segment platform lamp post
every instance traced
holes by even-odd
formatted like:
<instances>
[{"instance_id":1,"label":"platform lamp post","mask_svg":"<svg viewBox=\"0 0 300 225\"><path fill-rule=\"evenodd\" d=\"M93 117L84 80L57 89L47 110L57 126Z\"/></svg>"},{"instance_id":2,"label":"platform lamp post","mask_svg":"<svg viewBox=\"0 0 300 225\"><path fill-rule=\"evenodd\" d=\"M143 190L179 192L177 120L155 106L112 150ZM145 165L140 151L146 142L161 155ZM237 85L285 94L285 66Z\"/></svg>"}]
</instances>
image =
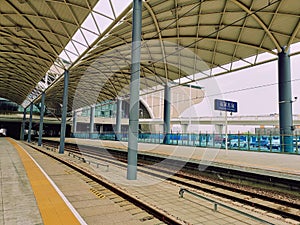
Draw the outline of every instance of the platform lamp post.
<instances>
[{"instance_id":1,"label":"platform lamp post","mask_svg":"<svg viewBox=\"0 0 300 225\"><path fill-rule=\"evenodd\" d=\"M41 97L41 101L40 116L39 132L38 145L39 146L43 145L42 144L43 127L44 116L45 108L45 92L43 92Z\"/></svg>"},{"instance_id":2,"label":"platform lamp post","mask_svg":"<svg viewBox=\"0 0 300 225\"><path fill-rule=\"evenodd\" d=\"M228 153L228 117L227 110L225 110L225 149L227 155Z\"/></svg>"},{"instance_id":3,"label":"platform lamp post","mask_svg":"<svg viewBox=\"0 0 300 225\"><path fill-rule=\"evenodd\" d=\"M66 70L64 72L64 82L63 99L62 112L61 125L60 142L59 149L59 153L62 154L64 153L65 140L66 126L67 107L68 101L68 88L69 76L69 72L70 71Z\"/></svg>"},{"instance_id":4,"label":"platform lamp post","mask_svg":"<svg viewBox=\"0 0 300 225\"><path fill-rule=\"evenodd\" d=\"M29 144L31 141L31 135L32 125L32 121L33 107L33 102L31 102L30 105L30 115L29 122L28 135L28 139L27 140Z\"/></svg>"},{"instance_id":5,"label":"platform lamp post","mask_svg":"<svg viewBox=\"0 0 300 225\"><path fill-rule=\"evenodd\" d=\"M225 111L225 149L227 155L228 153L228 111L226 109ZM229 112L230 114L230 116L232 116L232 112Z\"/></svg>"},{"instance_id":6,"label":"platform lamp post","mask_svg":"<svg viewBox=\"0 0 300 225\"><path fill-rule=\"evenodd\" d=\"M73 112L73 116L72 121L73 119L72 123L73 121L73 136L74 138L77 131L77 112L75 109Z\"/></svg>"},{"instance_id":7,"label":"platform lamp post","mask_svg":"<svg viewBox=\"0 0 300 225\"><path fill-rule=\"evenodd\" d=\"M89 138L92 139L93 137L95 122L95 109L96 105L94 103L91 107L90 105L90 123L89 134Z\"/></svg>"},{"instance_id":8,"label":"platform lamp post","mask_svg":"<svg viewBox=\"0 0 300 225\"><path fill-rule=\"evenodd\" d=\"M115 130L116 130L115 140L120 141L121 139L121 127L122 111L122 99L119 97L118 96L116 103L117 107L116 112L116 126Z\"/></svg>"},{"instance_id":9,"label":"platform lamp post","mask_svg":"<svg viewBox=\"0 0 300 225\"><path fill-rule=\"evenodd\" d=\"M170 126L171 108L171 88L169 84L167 83L166 82L164 89L164 125L164 135L165 135L163 140L163 144L170 144Z\"/></svg>"},{"instance_id":10,"label":"platform lamp post","mask_svg":"<svg viewBox=\"0 0 300 225\"><path fill-rule=\"evenodd\" d=\"M25 127L26 123L25 125L26 121L26 112L27 108L24 108L23 115L22 123L21 128L20 140L24 140L25 131Z\"/></svg>"},{"instance_id":11,"label":"platform lamp post","mask_svg":"<svg viewBox=\"0 0 300 225\"><path fill-rule=\"evenodd\" d=\"M138 142L139 108L140 71L140 63L141 41L142 15L142 0L133 0L133 14L132 37L131 64L130 94L130 102L129 119L128 142L128 153L127 160L128 158L127 175L127 180L137 180L137 160Z\"/></svg>"},{"instance_id":12,"label":"platform lamp post","mask_svg":"<svg viewBox=\"0 0 300 225\"><path fill-rule=\"evenodd\" d=\"M214 108L215 110L224 111L225 113L225 150L227 155L228 153L228 146L227 141L228 143L228 116L227 114L229 111L231 116L233 112L237 112L237 108L238 106L237 102L234 102L225 100L215 99L214 104Z\"/></svg>"}]
</instances>

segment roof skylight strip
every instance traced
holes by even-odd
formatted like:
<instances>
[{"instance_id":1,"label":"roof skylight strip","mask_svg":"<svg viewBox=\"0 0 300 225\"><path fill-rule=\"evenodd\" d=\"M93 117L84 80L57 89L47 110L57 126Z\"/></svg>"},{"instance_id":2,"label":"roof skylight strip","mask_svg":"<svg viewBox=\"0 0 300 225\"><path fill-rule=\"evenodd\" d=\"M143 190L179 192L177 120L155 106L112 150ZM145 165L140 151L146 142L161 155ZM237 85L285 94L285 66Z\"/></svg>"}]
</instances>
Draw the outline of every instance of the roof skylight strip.
<instances>
[{"instance_id":1,"label":"roof skylight strip","mask_svg":"<svg viewBox=\"0 0 300 225\"><path fill-rule=\"evenodd\" d=\"M77 31L73 36L65 48L61 53L56 61L39 83L36 86L32 92L26 98L21 105L25 108L29 106L34 100L54 82L61 76L61 73L57 73L53 70L53 66L57 68L59 66L63 72L63 67L67 68L77 60L91 45L94 41L98 39L101 34L101 30L104 31L115 21L110 18L116 18L131 4L131 0L123 0L121 5L119 1L109 0L99 0L98 2ZM51 80L51 83L45 82L46 77L48 73L55 74L56 79ZM86 43L82 43L82 40L78 40L78 37L83 37ZM101 6L104 5L111 8L108 9ZM81 47L79 50L75 42ZM56 63L59 62L60 66ZM102 22L105 21L105 23Z\"/></svg>"}]
</instances>

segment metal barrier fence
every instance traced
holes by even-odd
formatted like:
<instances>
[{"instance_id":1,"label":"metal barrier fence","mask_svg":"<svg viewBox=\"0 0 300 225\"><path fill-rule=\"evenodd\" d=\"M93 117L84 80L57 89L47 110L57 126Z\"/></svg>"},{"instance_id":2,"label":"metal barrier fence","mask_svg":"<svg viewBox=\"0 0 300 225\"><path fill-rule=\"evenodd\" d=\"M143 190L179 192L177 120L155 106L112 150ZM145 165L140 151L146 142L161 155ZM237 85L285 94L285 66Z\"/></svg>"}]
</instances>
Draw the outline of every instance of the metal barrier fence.
<instances>
[{"instance_id":1,"label":"metal barrier fence","mask_svg":"<svg viewBox=\"0 0 300 225\"><path fill-rule=\"evenodd\" d=\"M218 211L218 206L239 214L243 215L252 219L260 222L266 224L273 225L273 223L269 222L258 217L245 212L238 209L225 204L217 201L213 200L212 199L199 194L188 190L184 188L180 188L179 193L179 197L182 198L183 198L183 196L184 192L188 193L201 199L209 202L213 204L213 209L215 212Z\"/></svg>"},{"instance_id":2,"label":"metal barrier fence","mask_svg":"<svg viewBox=\"0 0 300 225\"><path fill-rule=\"evenodd\" d=\"M289 153L300 154L300 136L297 135L293 136L265 135L256 135L248 133L249 134L228 134L227 148L233 150L255 151L270 152L282 152ZM167 134L159 133L139 133L138 141L144 143L148 143L163 144L185 146L193 146L209 148L219 148L224 149L226 148L225 141L225 134L219 134L201 133L197 134L193 133L171 133ZM122 133L107 132L103 133L74 133L72 137L76 138L89 139L114 140L123 141L128 141L128 133ZM284 144L284 138L289 139L289 144L287 145ZM287 148L290 152L286 152Z\"/></svg>"}]
</instances>

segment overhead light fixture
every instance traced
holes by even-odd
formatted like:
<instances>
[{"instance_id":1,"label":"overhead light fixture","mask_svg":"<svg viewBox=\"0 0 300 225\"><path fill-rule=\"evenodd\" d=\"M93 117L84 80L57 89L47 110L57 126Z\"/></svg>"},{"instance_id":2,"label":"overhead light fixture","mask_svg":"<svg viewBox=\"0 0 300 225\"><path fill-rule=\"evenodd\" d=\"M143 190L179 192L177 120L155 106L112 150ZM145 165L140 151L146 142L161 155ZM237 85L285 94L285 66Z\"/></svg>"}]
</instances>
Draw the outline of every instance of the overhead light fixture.
<instances>
[{"instance_id":1,"label":"overhead light fixture","mask_svg":"<svg viewBox=\"0 0 300 225\"><path fill-rule=\"evenodd\" d=\"M18 0L20 4L26 3L28 1L26 0Z\"/></svg>"},{"instance_id":2,"label":"overhead light fixture","mask_svg":"<svg viewBox=\"0 0 300 225\"><path fill-rule=\"evenodd\" d=\"M174 8L170 10L173 16L177 15L176 14L176 8Z\"/></svg>"},{"instance_id":3,"label":"overhead light fixture","mask_svg":"<svg viewBox=\"0 0 300 225\"><path fill-rule=\"evenodd\" d=\"M18 32L22 30L22 27L18 25L16 27L16 31Z\"/></svg>"},{"instance_id":4,"label":"overhead light fixture","mask_svg":"<svg viewBox=\"0 0 300 225\"><path fill-rule=\"evenodd\" d=\"M225 28L225 25L221 24L221 25L215 27L215 31L217 31L221 30Z\"/></svg>"},{"instance_id":5,"label":"overhead light fixture","mask_svg":"<svg viewBox=\"0 0 300 225\"><path fill-rule=\"evenodd\" d=\"M176 7L170 10L173 15L174 17L178 11L179 12L182 8L182 6L178 6L178 4Z\"/></svg>"}]
</instances>

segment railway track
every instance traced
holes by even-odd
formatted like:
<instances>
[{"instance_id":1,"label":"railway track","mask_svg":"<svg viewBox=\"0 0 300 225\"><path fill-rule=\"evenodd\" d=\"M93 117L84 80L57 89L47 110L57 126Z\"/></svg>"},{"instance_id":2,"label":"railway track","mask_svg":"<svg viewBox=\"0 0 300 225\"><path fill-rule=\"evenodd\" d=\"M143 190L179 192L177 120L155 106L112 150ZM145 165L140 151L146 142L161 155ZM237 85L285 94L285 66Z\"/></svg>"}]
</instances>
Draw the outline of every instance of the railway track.
<instances>
[{"instance_id":1,"label":"railway track","mask_svg":"<svg viewBox=\"0 0 300 225\"><path fill-rule=\"evenodd\" d=\"M119 206L122 209L124 209L135 218L139 221L144 222L144 221L148 221L156 225L162 225L167 224L161 220L153 215L152 216L151 211L147 211L141 207L138 207L140 206L134 204L134 202L128 201L126 197L118 195L114 191L109 189L93 178L89 177L84 174L82 174L80 170L68 169L64 171L69 174L74 174L90 186L90 192L94 194L96 197L101 199L104 198L108 199L114 203L114 204ZM66 165L67 168L70 165Z\"/></svg>"},{"instance_id":2,"label":"railway track","mask_svg":"<svg viewBox=\"0 0 300 225\"><path fill-rule=\"evenodd\" d=\"M96 173L93 173L77 163L73 163L72 161L66 160L58 156L56 156L50 152L42 151L36 146L31 144L25 143L32 148L39 151L44 154L56 160L70 168L68 171L70 173L77 173L81 176L83 180L91 186L91 191L100 198L102 195L108 198L113 201L121 207L127 207L130 203L130 209L135 217L140 215L134 215L137 214L141 214L141 218L138 219L142 222L149 221L147 224L163 225L163 224L178 225L186 224L185 222L159 209L158 209L151 205L146 203L132 195L126 191L120 188L116 185L107 181L100 176Z\"/></svg>"},{"instance_id":3,"label":"railway track","mask_svg":"<svg viewBox=\"0 0 300 225\"><path fill-rule=\"evenodd\" d=\"M284 218L289 218L300 222L300 198L295 197L295 199L281 199L276 197L277 193L276 192L270 193L267 191L263 191L253 188L249 189L243 184L242 188L229 182L225 182L201 176L190 172L195 170L195 166L189 163L184 167L182 171L176 172L169 168L157 168L154 164L160 160L155 157L151 159L147 156L140 156L139 165L144 166L143 168L139 168L139 171L148 174L168 180L178 185L178 184L200 191L224 198L236 202L266 211L283 217ZM123 152L110 150L103 151L99 148L87 146L80 146L80 150L75 144L66 144L65 150L77 155L83 159L87 157L111 163L120 166L126 166L126 159L127 155ZM57 142L51 142L43 143L50 148L57 148ZM170 165L174 165L173 159ZM175 176L170 176L171 174Z\"/></svg>"}]
</instances>

